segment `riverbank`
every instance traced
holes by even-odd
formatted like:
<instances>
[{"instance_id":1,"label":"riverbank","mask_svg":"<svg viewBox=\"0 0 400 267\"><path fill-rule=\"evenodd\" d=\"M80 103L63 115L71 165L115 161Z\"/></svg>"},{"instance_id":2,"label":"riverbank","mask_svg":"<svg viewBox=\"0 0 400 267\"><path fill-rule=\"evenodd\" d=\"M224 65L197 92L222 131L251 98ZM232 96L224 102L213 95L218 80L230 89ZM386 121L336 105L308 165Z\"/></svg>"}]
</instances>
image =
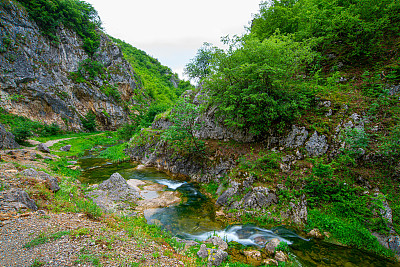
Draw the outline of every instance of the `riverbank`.
<instances>
[{"instance_id":1,"label":"riverbank","mask_svg":"<svg viewBox=\"0 0 400 267\"><path fill-rule=\"evenodd\" d=\"M195 257L187 256L183 245L175 241L168 235L155 226L148 225L145 219L139 216L127 220L126 218L104 213L83 196L85 188L77 179L81 171L68 168L73 162L72 158L66 158L64 152L56 153L60 149L56 147L51 148L51 153L40 152L33 147L28 147L20 149L1 151L0 174L0 216L1 223L0 232L1 251L0 266L133 266L197 266ZM45 181L37 177L29 177L27 170L31 169L41 171L56 179L60 188L57 192L53 192ZM26 192L23 197L11 199L13 192ZM28 208L28 203L36 203Z\"/></svg>"}]
</instances>

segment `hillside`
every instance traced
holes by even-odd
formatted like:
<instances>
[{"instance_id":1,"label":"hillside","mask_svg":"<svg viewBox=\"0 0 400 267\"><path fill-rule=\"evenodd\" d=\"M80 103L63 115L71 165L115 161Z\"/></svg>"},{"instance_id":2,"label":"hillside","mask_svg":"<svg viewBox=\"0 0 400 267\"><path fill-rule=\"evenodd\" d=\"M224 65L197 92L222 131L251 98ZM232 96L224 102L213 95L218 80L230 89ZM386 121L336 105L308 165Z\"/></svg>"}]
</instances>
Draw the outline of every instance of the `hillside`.
<instances>
[{"instance_id":1,"label":"hillside","mask_svg":"<svg viewBox=\"0 0 400 267\"><path fill-rule=\"evenodd\" d=\"M144 130L131 140L129 153L133 159L177 175L184 175L201 184L223 208L225 219L234 222L250 222L261 226L292 225L304 231L326 232L325 239L390 257L400 254L400 203L399 178L400 158L399 127L400 123L399 80L399 4L395 1L315 1L311 0L285 1L263 2L246 35L223 38L229 48L225 50L207 44L200 48L196 56L187 66L188 76L201 80L202 86L196 91L185 94L185 99L178 102L173 111L157 117L151 128Z\"/></svg>"}]
</instances>

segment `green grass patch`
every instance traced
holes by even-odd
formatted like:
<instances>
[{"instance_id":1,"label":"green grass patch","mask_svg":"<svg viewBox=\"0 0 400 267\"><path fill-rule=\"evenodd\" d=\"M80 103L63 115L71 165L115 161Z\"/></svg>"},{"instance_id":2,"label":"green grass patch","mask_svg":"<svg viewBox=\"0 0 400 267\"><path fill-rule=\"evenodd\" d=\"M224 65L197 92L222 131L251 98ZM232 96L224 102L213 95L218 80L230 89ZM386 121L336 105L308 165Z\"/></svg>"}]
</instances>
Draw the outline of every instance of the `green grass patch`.
<instances>
[{"instance_id":1,"label":"green grass patch","mask_svg":"<svg viewBox=\"0 0 400 267\"><path fill-rule=\"evenodd\" d=\"M318 228L331 233L333 237L343 244L360 249L363 249L369 251L388 257L393 257L395 253L388 249L384 248L379 242L376 237L373 236L366 227L355 221L349 221L342 219L330 214L325 214L320 211L316 210L311 210L308 214L308 226L310 229L314 228Z\"/></svg>"},{"instance_id":2,"label":"green grass patch","mask_svg":"<svg viewBox=\"0 0 400 267\"><path fill-rule=\"evenodd\" d=\"M127 160L130 158L125 154L124 150L127 146L128 145L124 143L109 147L101 152L100 155L100 157L112 160L113 161L122 161Z\"/></svg>"},{"instance_id":3,"label":"green grass patch","mask_svg":"<svg viewBox=\"0 0 400 267\"><path fill-rule=\"evenodd\" d=\"M55 135L43 137L32 137L31 139L44 143L48 141L61 139L70 138L77 138L89 136L100 133L102 132L94 133L87 133L81 132L83 133L67 133Z\"/></svg>"},{"instance_id":4,"label":"green grass patch","mask_svg":"<svg viewBox=\"0 0 400 267\"><path fill-rule=\"evenodd\" d=\"M40 233L37 237L30 241L26 243L23 247L25 248L29 248L43 244L50 242L54 240L59 239L62 237L70 234L70 231L59 231L61 232L51 233L53 234Z\"/></svg>"}]
</instances>

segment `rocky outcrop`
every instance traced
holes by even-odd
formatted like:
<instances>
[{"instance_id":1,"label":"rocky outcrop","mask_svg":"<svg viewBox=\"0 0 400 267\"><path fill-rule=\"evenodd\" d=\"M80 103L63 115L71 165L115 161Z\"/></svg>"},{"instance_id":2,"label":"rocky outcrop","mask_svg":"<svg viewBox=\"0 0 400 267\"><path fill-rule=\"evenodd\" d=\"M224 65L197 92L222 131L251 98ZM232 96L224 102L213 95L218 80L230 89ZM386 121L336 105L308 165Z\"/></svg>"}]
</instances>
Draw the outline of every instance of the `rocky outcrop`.
<instances>
[{"instance_id":1,"label":"rocky outcrop","mask_svg":"<svg viewBox=\"0 0 400 267\"><path fill-rule=\"evenodd\" d=\"M59 186L57 178L54 177L42 171L37 171L34 169L30 168L23 171L22 174L28 177L36 178L38 181L42 181L45 182L47 186L51 191L56 192L60 190L60 186Z\"/></svg>"},{"instance_id":2,"label":"rocky outcrop","mask_svg":"<svg viewBox=\"0 0 400 267\"><path fill-rule=\"evenodd\" d=\"M82 129L81 118L91 111L96 115L97 123L101 129L113 129L129 121L129 111L123 103L129 104L137 86L132 68L123 58L121 50L104 33L100 33L100 48L91 59L102 64L106 70L103 77L86 78L85 82L72 80L70 75L78 70L84 60L90 59L82 47L82 40L71 30L64 28L60 28L57 33L60 42L55 44L42 35L38 27L29 17L23 8L13 0L9 0L7 9L0 7L0 26L1 30L0 39L2 49L0 53L0 86L1 106L9 112L48 124L57 123L63 128L76 129ZM109 85L115 86L121 96L119 100L105 94L101 89Z\"/></svg>"},{"instance_id":3,"label":"rocky outcrop","mask_svg":"<svg viewBox=\"0 0 400 267\"><path fill-rule=\"evenodd\" d=\"M5 127L1 124L0 125L0 150L5 149L12 149L19 148L19 146L16 142L12 133L6 131Z\"/></svg>"},{"instance_id":4,"label":"rocky outcrop","mask_svg":"<svg viewBox=\"0 0 400 267\"><path fill-rule=\"evenodd\" d=\"M132 187L128 185L127 181L118 173L114 173L110 178L104 181L98 185L92 186L92 191L87 192L86 196L92 199L99 207L108 212L119 212L123 213L132 210L132 206L137 202L140 197L139 193Z\"/></svg>"},{"instance_id":5,"label":"rocky outcrop","mask_svg":"<svg viewBox=\"0 0 400 267\"><path fill-rule=\"evenodd\" d=\"M28 194L24 191L16 189L11 189L11 190L3 192L3 200L9 208L10 207L11 207L18 211L19 209L24 208L28 208L35 211L38 209L36 204L34 200L30 198Z\"/></svg>"}]
</instances>

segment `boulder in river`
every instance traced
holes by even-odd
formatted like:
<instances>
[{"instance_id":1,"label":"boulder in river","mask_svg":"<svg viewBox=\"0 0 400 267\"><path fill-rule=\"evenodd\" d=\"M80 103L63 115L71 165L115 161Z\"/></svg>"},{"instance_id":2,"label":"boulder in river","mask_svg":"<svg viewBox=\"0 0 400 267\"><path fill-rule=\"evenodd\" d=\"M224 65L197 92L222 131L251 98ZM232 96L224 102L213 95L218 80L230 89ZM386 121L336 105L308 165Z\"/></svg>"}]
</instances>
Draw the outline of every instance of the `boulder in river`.
<instances>
[{"instance_id":1,"label":"boulder in river","mask_svg":"<svg viewBox=\"0 0 400 267\"><path fill-rule=\"evenodd\" d=\"M266 253L270 255L273 255L277 246L279 245L280 241L278 238L274 238L272 239L266 243L265 248Z\"/></svg>"},{"instance_id":2,"label":"boulder in river","mask_svg":"<svg viewBox=\"0 0 400 267\"><path fill-rule=\"evenodd\" d=\"M96 189L89 192L85 195L92 199L99 207L108 212L120 212L131 211L132 205L137 203L137 201L140 197L138 191L129 186L126 180L118 173L115 173L110 176L110 178L104 181L96 187L92 187Z\"/></svg>"}]
</instances>

